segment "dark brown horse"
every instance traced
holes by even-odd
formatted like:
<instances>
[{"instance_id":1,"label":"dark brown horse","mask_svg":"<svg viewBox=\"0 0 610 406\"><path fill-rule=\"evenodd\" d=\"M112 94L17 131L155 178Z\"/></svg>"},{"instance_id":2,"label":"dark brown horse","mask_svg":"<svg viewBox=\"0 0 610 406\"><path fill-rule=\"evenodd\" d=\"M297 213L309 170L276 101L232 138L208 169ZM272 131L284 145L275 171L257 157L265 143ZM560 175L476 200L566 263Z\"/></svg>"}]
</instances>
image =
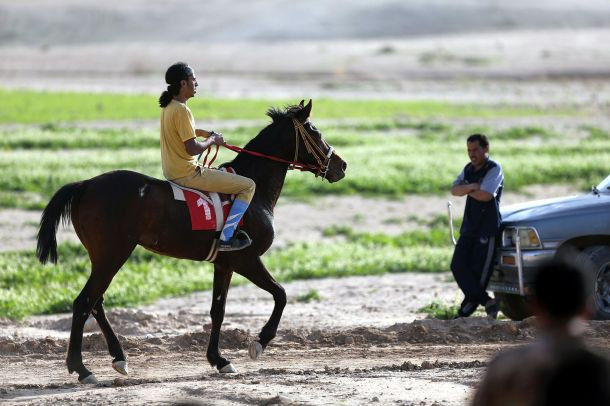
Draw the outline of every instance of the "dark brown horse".
<instances>
[{"instance_id":1,"label":"dark brown horse","mask_svg":"<svg viewBox=\"0 0 610 406\"><path fill-rule=\"evenodd\" d=\"M187 208L184 202L175 201L169 183L134 172L121 170L106 173L88 180L67 184L58 190L43 212L38 237L37 255L41 262L57 262L56 233L59 222L71 220L78 237L88 252L92 267L89 279L73 304L73 316L66 364L70 373L76 371L82 383L95 383L95 376L83 365L81 349L84 324L91 312L97 321L106 339L114 367L119 373L127 374L127 361L123 350L104 313L103 296L113 278L138 244L161 255L200 261L205 259L215 238L214 231L192 231ZM262 329L257 340L250 343L249 354L256 359L275 336L286 301L285 290L274 280L259 257L268 250L274 240L273 211L282 189L289 164L241 152L230 164L238 174L254 179L257 191L245 216L242 228L253 240L252 246L240 251L219 253L214 261L213 299L211 309L212 326L207 353L207 360L221 372L236 372L228 359L221 356L219 349L219 335L224 316L226 298L233 272L239 273L274 297L274 308L269 319ZM291 106L284 110L271 109L267 113L273 121L247 144L245 149L280 158L285 161L297 161L332 183L345 177L346 164L322 138L321 134L309 121L312 104L311 100L307 105Z\"/></svg>"}]
</instances>

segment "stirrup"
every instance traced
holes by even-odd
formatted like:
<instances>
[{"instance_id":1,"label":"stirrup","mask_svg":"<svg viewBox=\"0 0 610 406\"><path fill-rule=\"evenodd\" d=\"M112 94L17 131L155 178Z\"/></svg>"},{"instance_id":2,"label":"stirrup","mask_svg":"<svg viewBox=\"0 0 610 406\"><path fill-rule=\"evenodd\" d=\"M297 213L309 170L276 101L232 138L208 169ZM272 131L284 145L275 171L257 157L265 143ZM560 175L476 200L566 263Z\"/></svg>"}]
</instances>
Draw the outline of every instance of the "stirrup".
<instances>
[{"instance_id":1,"label":"stirrup","mask_svg":"<svg viewBox=\"0 0 610 406\"><path fill-rule=\"evenodd\" d=\"M220 240L218 244L218 251L235 251L240 250L246 248L250 246L252 242L251 238L249 237L247 233L241 230L237 230L233 236L229 241L224 241Z\"/></svg>"}]
</instances>

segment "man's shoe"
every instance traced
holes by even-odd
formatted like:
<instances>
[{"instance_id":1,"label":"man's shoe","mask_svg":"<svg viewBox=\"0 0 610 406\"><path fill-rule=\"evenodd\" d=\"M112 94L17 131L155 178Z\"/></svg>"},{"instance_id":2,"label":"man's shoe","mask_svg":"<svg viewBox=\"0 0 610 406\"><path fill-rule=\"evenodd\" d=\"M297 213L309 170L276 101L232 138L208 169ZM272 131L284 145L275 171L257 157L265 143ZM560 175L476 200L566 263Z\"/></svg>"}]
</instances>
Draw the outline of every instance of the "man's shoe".
<instances>
[{"instance_id":1,"label":"man's shoe","mask_svg":"<svg viewBox=\"0 0 610 406\"><path fill-rule=\"evenodd\" d=\"M218 251L235 251L240 250L246 248L251 245L252 241L248 235L248 234L241 230L237 230L237 231L229 241L225 241L219 240Z\"/></svg>"},{"instance_id":2,"label":"man's shoe","mask_svg":"<svg viewBox=\"0 0 610 406\"><path fill-rule=\"evenodd\" d=\"M485 310L487 314L487 316L493 319L497 319L499 311L499 306L496 300L494 299L490 299L492 300L487 301L485 305Z\"/></svg>"},{"instance_id":3,"label":"man's shoe","mask_svg":"<svg viewBox=\"0 0 610 406\"><path fill-rule=\"evenodd\" d=\"M476 303L468 302L465 300L461 305L458 311L458 315L453 318L456 319L464 317L468 317L473 314L478 306Z\"/></svg>"}]
</instances>

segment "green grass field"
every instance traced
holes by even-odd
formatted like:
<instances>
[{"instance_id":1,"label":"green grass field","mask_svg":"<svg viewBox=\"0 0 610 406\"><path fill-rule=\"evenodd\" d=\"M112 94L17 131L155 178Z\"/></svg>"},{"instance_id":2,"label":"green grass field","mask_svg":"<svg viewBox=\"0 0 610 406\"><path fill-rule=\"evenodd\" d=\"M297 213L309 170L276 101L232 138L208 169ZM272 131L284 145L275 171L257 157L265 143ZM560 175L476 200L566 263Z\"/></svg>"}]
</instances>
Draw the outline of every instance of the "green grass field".
<instances>
[{"instance_id":1,"label":"green grass field","mask_svg":"<svg viewBox=\"0 0 610 406\"><path fill-rule=\"evenodd\" d=\"M445 194L450 183L465 164L464 130L433 121L414 121L408 122L388 120L386 127L375 123L363 124L333 124L321 129L325 137L349 164L346 179L332 185L307 173L289 172L282 196L303 199L317 195L362 195L394 198L408 193L423 194ZM57 189L68 182L90 178L104 172L117 169L130 169L158 178L162 178L157 132L150 129L135 130L58 128L44 129L28 127L0 130L0 170L4 175L0 180L0 207L42 208ZM506 174L506 188L515 191L527 185L565 183L576 184L584 189L602 180L610 171L610 146L601 129L591 127L586 134L577 139L571 134L556 134L539 127L514 127L499 132L495 137L492 129L487 129L492 139L492 157L501 163ZM242 146L261 129L242 126L226 135L231 143ZM229 161L236 156L233 152L222 148L217 162Z\"/></svg>"},{"instance_id":2,"label":"green grass field","mask_svg":"<svg viewBox=\"0 0 610 406\"><path fill-rule=\"evenodd\" d=\"M577 111L538 110L525 106L456 105L442 102L402 101L358 101L316 100L313 121L348 164L347 177L332 186L308 173L290 172L282 193L285 198L306 199L319 195L355 195L394 198L409 194L446 194L451 182L466 162L465 135L477 131L486 132L492 139L492 157L502 163L506 176L506 189L514 191L531 184L570 184L585 188L597 183L610 173L610 135L600 127L586 126L561 132L544 126L520 125L496 128L452 124L451 118L553 117L583 115ZM158 132L155 128L102 129L86 125L87 121L138 120L156 120L159 113L155 96L132 95L0 91L0 124L8 124L0 128L0 207L41 209L60 186L71 181L86 179L110 170L130 169L161 178ZM339 237L337 243L295 244L280 250L271 250L263 259L277 280L375 274L390 272L432 272L447 271L452 248L448 243L444 219L439 217L425 224L425 231L414 231L395 236L356 233L347 226L325 229L325 235ZM88 277L89 265L85 250L79 245L61 245L59 266L40 266L32 252L0 252L0 317L22 318L26 315L67 311ZM138 248L113 282L106 296L108 306L133 306L160 298L210 288L212 281L211 265L162 257ZM288 105L286 100L217 100L195 99L188 103L198 119L260 120L260 126L249 124L223 132L230 143L242 146L270 120L264 115L268 107ZM452 312L435 303L426 312L442 317ZM218 162L230 160L235 156L231 151L221 150ZM243 279L236 277L233 283L244 283Z\"/></svg>"},{"instance_id":3,"label":"green grass field","mask_svg":"<svg viewBox=\"0 0 610 406\"><path fill-rule=\"evenodd\" d=\"M393 237L346 232L350 235L345 241L331 244L296 244L281 250L272 250L262 258L278 282L283 282L300 279L379 274L391 272L439 272L447 270L451 249L446 242L446 231L443 239L423 238L420 232ZM19 318L32 314L41 314L70 311L72 303L84 285L89 275L90 267L87 253L81 245L65 244L59 246L59 265L40 265L32 251L0 253L0 317ZM213 270L210 264L159 256L138 247L113 281L105 296L105 305L110 306L132 306L149 302L162 297L174 296L212 288ZM234 276L233 284L245 283L245 278Z\"/></svg>"},{"instance_id":4,"label":"green grass field","mask_svg":"<svg viewBox=\"0 0 610 406\"><path fill-rule=\"evenodd\" d=\"M22 91L0 89L0 123L36 123L40 124L49 123L100 120L134 120L155 119L159 117L158 97L149 95L126 95L102 93L93 94L69 92ZM550 113L533 107L504 105L491 107L473 104L453 104L435 101L403 101L369 100L357 101L320 99L314 101L314 116L321 118L357 118L362 119L375 118L414 117L487 117L537 115ZM281 107L291 104L297 104L299 100L254 100L210 99L198 97L189 101L189 105L198 119L259 119L270 106ZM553 110L552 114L575 114L564 110Z\"/></svg>"}]
</instances>

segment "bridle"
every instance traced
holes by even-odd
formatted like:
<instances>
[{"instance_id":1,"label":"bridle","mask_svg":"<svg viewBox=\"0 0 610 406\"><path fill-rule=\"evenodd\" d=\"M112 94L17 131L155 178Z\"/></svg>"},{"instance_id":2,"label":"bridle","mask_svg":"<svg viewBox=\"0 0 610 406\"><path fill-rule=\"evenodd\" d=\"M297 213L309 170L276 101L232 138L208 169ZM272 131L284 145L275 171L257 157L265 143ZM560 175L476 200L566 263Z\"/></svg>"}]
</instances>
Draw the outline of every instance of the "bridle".
<instances>
[{"instance_id":1,"label":"bridle","mask_svg":"<svg viewBox=\"0 0 610 406\"><path fill-rule=\"evenodd\" d=\"M334 152L334 148L329 145L328 151L324 152L316 143L315 141L300 122L296 118L292 118L295 132L295 150L294 159L291 161L254 151L249 150L228 144L223 144L224 147L238 153L242 152L254 156L261 157L289 165L288 169L297 169L303 171L311 171L318 177L326 178L327 172L330 165L331 158ZM301 138L309 154L313 155L318 165L297 162L299 146L299 137ZM209 167L217 157L219 146L216 144L216 150L214 155L211 160L207 165ZM210 152L211 146L207 150L207 152L203 161L203 166L206 166L207 158Z\"/></svg>"},{"instance_id":2,"label":"bridle","mask_svg":"<svg viewBox=\"0 0 610 406\"><path fill-rule=\"evenodd\" d=\"M300 136L309 154L313 155L319 165L311 165L313 169L317 169L316 176L322 176L323 180L325 178L329 167L331 157L334 151L333 147L329 145L328 151L325 153L315 142L311 136L297 119L293 118L292 120L295 128L295 152L293 162L298 163L297 161L299 145L299 136Z\"/></svg>"}]
</instances>

